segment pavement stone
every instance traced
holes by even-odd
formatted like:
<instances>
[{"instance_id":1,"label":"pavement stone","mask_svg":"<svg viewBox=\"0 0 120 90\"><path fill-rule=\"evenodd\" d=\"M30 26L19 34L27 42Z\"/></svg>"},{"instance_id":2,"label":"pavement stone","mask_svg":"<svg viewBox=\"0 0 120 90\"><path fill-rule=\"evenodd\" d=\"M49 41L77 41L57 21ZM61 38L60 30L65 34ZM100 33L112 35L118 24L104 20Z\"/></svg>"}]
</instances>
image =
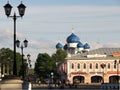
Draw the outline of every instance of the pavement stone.
<instances>
[{"instance_id":1,"label":"pavement stone","mask_svg":"<svg viewBox=\"0 0 120 90\"><path fill-rule=\"evenodd\" d=\"M28 90L29 84L28 82L25 82L20 79L21 78L13 77L6 77L8 78L3 78L2 82L1 80L0 83L0 90Z\"/></svg>"}]
</instances>

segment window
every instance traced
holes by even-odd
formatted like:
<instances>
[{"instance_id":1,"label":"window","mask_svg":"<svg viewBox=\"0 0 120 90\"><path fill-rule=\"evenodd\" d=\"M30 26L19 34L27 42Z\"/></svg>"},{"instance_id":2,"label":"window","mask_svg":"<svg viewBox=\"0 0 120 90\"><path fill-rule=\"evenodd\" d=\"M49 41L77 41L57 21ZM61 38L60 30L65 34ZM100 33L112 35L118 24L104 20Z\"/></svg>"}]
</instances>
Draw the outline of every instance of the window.
<instances>
[{"instance_id":1,"label":"window","mask_svg":"<svg viewBox=\"0 0 120 90\"><path fill-rule=\"evenodd\" d=\"M7 65L5 63L5 73L7 73Z\"/></svg>"},{"instance_id":2,"label":"window","mask_svg":"<svg viewBox=\"0 0 120 90\"><path fill-rule=\"evenodd\" d=\"M90 69L92 69L92 64L90 62Z\"/></svg>"},{"instance_id":3,"label":"window","mask_svg":"<svg viewBox=\"0 0 120 90\"><path fill-rule=\"evenodd\" d=\"M84 62L84 67L82 68L86 69L86 64Z\"/></svg>"},{"instance_id":4,"label":"window","mask_svg":"<svg viewBox=\"0 0 120 90\"><path fill-rule=\"evenodd\" d=\"M114 62L114 69L116 69L117 61L116 59Z\"/></svg>"},{"instance_id":5,"label":"window","mask_svg":"<svg viewBox=\"0 0 120 90\"><path fill-rule=\"evenodd\" d=\"M2 75L4 71L3 70L4 66L5 65L1 64L1 73Z\"/></svg>"},{"instance_id":6,"label":"window","mask_svg":"<svg viewBox=\"0 0 120 90\"><path fill-rule=\"evenodd\" d=\"M108 63L108 69L110 69L110 63Z\"/></svg>"},{"instance_id":7,"label":"window","mask_svg":"<svg viewBox=\"0 0 120 90\"><path fill-rule=\"evenodd\" d=\"M80 64L78 62L77 67L79 70L80 68Z\"/></svg>"},{"instance_id":8,"label":"window","mask_svg":"<svg viewBox=\"0 0 120 90\"><path fill-rule=\"evenodd\" d=\"M75 49L73 48L69 48L69 53L71 54L75 54Z\"/></svg>"},{"instance_id":9,"label":"window","mask_svg":"<svg viewBox=\"0 0 120 90\"><path fill-rule=\"evenodd\" d=\"M74 69L74 64L72 62L72 67L70 68Z\"/></svg>"},{"instance_id":10,"label":"window","mask_svg":"<svg viewBox=\"0 0 120 90\"><path fill-rule=\"evenodd\" d=\"M114 69L116 69L116 64L114 64Z\"/></svg>"},{"instance_id":11,"label":"window","mask_svg":"<svg viewBox=\"0 0 120 90\"><path fill-rule=\"evenodd\" d=\"M98 69L98 64L96 62L96 69Z\"/></svg>"}]
</instances>

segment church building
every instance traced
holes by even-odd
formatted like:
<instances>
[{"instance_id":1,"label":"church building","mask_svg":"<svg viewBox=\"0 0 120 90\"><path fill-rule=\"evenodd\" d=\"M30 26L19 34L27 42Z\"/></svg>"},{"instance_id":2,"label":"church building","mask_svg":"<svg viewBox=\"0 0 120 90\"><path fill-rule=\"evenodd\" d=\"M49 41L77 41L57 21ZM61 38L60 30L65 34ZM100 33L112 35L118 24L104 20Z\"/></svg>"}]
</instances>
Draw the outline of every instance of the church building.
<instances>
[{"instance_id":1,"label":"church building","mask_svg":"<svg viewBox=\"0 0 120 90\"><path fill-rule=\"evenodd\" d=\"M68 55L66 58L65 62L62 64L61 65L59 68L63 68L59 71L64 74L64 77L65 81L70 81L70 83L82 83L86 84L97 83L116 83L120 82L120 48L99 48L94 50L90 50L90 45L87 43L83 44L80 40L78 36L73 33L71 35L67 37L66 42L67 42L64 46L60 43L57 43L56 48L58 49L62 49L66 51Z\"/></svg>"}]
</instances>

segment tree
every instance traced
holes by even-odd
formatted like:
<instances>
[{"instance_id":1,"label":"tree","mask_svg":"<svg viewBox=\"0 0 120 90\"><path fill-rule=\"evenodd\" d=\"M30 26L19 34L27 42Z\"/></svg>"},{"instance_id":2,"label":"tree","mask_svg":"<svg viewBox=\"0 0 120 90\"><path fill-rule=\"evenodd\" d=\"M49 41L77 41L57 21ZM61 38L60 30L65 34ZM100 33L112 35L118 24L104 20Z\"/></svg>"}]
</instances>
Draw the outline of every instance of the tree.
<instances>
[{"instance_id":1,"label":"tree","mask_svg":"<svg viewBox=\"0 0 120 90\"><path fill-rule=\"evenodd\" d=\"M1 65L5 64L3 65L8 65L9 67L9 74L12 74L13 70L13 59L14 55L12 50L8 48L1 48L0 51L0 63ZM21 57L20 53L16 53L17 67L18 72L16 73L19 73L21 64Z\"/></svg>"},{"instance_id":2,"label":"tree","mask_svg":"<svg viewBox=\"0 0 120 90\"><path fill-rule=\"evenodd\" d=\"M50 76L51 72L55 73L54 74L54 75L58 72L55 70L57 70L56 66L56 62L58 62L60 64L64 62L67 55L67 54L64 50L60 49L58 49L55 54L51 55L53 56L49 56L49 54L45 53L39 53L37 57L34 70L35 70L35 73L41 77L45 78Z\"/></svg>"},{"instance_id":3,"label":"tree","mask_svg":"<svg viewBox=\"0 0 120 90\"><path fill-rule=\"evenodd\" d=\"M57 49L56 53L52 55L52 59L56 61L55 62L61 63L64 62L67 55L66 51L65 51L61 49Z\"/></svg>"},{"instance_id":4,"label":"tree","mask_svg":"<svg viewBox=\"0 0 120 90\"><path fill-rule=\"evenodd\" d=\"M35 69L35 73L37 74L41 77L49 77L50 73L50 72L54 71L54 62L50 56L46 53L39 53L37 59L36 58Z\"/></svg>"},{"instance_id":5,"label":"tree","mask_svg":"<svg viewBox=\"0 0 120 90\"><path fill-rule=\"evenodd\" d=\"M67 52L61 49L57 49L56 53L52 55L52 59L54 60L55 70L56 77L58 77L58 72L57 72L59 65L60 65L65 62L65 58L67 57Z\"/></svg>"},{"instance_id":6,"label":"tree","mask_svg":"<svg viewBox=\"0 0 120 90\"><path fill-rule=\"evenodd\" d=\"M8 48L4 48L0 49L0 57L1 71L2 75L3 74L3 70L2 69L4 64L5 68L7 64L9 67L9 74L11 74L12 70L12 65L11 67L13 55L11 53L12 51ZM5 69L5 73L7 73L6 68Z\"/></svg>"}]
</instances>

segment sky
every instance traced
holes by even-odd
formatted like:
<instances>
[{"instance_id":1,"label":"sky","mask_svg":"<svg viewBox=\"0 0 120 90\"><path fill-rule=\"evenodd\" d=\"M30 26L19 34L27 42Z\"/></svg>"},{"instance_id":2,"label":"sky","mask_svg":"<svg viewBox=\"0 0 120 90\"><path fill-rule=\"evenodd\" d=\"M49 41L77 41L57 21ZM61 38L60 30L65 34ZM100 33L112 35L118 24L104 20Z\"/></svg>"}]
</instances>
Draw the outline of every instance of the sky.
<instances>
[{"instance_id":1,"label":"sky","mask_svg":"<svg viewBox=\"0 0 120 90\"><path fill-rule=\"evenodd\" d=\"M91 47L91 49L94 49L102 47L120 47L120 17L120 0L22 0L22 2L26 7L25 15L21 18L17 18L17 30L16 28L17 34L17 39L18 39L22 42L26 38L28 41L28 47L24 49L24 55L30 54L33 66L38 54L41 53L47 53L51 55L55 53L56 49L55 47L58 42L59 42L63 45L67 44L66 43L66 39L71 33L75 33L80 39L80 40L83 44L87 42ZM9 48L13 50L13 22L12 18L7 18L5 14L3 6L7 3L8 0L0 0L0 48ZM11 14L13 16L14 12L19 16L18 12L17 7L21 2L21 0L9 0L9 2L13 7ZM21 53L21 49L17 47L17 52Z\"/></svg>"}]
</instances>

